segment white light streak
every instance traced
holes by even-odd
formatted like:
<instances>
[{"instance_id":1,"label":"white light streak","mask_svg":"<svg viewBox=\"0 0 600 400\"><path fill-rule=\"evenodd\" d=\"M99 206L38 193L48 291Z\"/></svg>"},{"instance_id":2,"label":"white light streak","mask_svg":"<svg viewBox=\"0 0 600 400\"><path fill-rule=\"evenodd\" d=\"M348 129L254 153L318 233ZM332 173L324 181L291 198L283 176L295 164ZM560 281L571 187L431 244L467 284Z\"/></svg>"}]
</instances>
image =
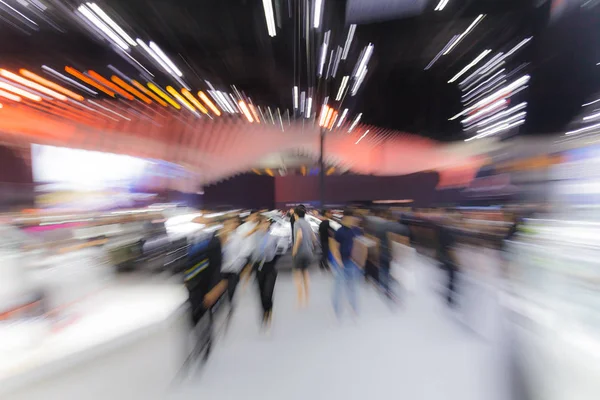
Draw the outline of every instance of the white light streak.
<instances>
[{"instance_id":1,"label":"white light streak","mask_svg":"<svg viewBox=\"0 0 600 400\"><path fill-rule=\"evenodd\" d=\"M157 44L151 41L149 44L150 47L156 54L161 59L168 65L170 70L174 72L178 77L183 77L182 73L172 61L162 50Z\"/></svg>"},{"instance_id":2,"label":"white light streak","mask_svg":"<svg viewBox=\"0 0 600 400\"><path fill-rule=\"evenodd\" d=\"M337 72L339 65L339 64L341 57L342 48L339 46L338 46L336 51L336 55L333 70L331 75L334 79L336 76Z\"/></svg>"},{"instance_id":3,"label":"white light streak","mask_svg":"<svg viewBox=\"0 0 600 400\"><path fill-rule=\"evenodd\" d=\"M516 80L507 86L499 90L471 106L466 109L465 108L465 112L469 112L475 109L479 108L500 98L505 96L515 89L526 84L530 79L530 75L526 75Z\"/></svg>"},{"instance_id":4,"label":"white light streak","mask_svg":"<svg viewBox=\"0 0 600 400\"><path fill-rule=\"evenodd\" d=\"M355 80L354 85L351 91L351 95L353 96L356 95L356 94L362 83L368 71L368 69L363 67L361 75Z\"/></svg>"},{"instance_id":5,"label":"white light streak","mask_svg":"<svg viewBox=\"0 0 600 400\"><path fill-rule=\"evenodd\" d=\"M479 134L470 138L466 139L465 138L465 142L476 139L480 139L494 134L502 131L511 129L517 126L519 126L525 123L525 118L510 124L505 124L498 127L492 130L490 130L482 134Z\"/></svg>"},{"instance_id":6,"label":"white light streak","mask_svg":"<svg viewBox=\"0 0 600 400\"><path fill-rule=\"evenodd\" d=\"M357 144L369 133L369 130L368 130L354 143Z\"/></svg>"},{"instance_id":7,"label":"white light streak","mask_svg":"<svg viewBox=\"0 0 600 400\"><path fill-rule=\"evenodd\" d=\"M434 10L435 11L442 11L445 7L448 4L449 0L440 0L440 1Z\"/></svg>"},{"instance_id":8,"label":"white light streak","mask_svg":"<svg viewBox=\"0 0 600 400\"><path fill-rule=\"evenodd\" d=\"M481 97L494 90L496 90L506 84L506 80L505 77L498 77L497 79L484 87L477 91L477 93L471 96L467 99L460 100L465 104L462 106L466 107L470 106L474 102L478 101Z\"/></svg>"},{"instance_id":9,"label":"white light streak","mask_svg":"<svg viewBox=\"0 0 600 400\"><path fill-rule=\"evenodd\" d=\"M119 113L92 100L88 99L88 103L89 102L102 109L120 117L128 121L131 121L131 119Z\"/></svg>"},{"instance_id":10,"label":"white light streak","mask_svg":"<svg viewBox=\"0 0 600 400\"><path fill-rule=\"evenodd\" d=\"M504 79L505 75L506 74L502 74L505 70L506 69L502 69L492 76L472 89L460 97L464 98L468 97L478 89L493 80L501 74Z\"/></svg>"},{"instance_id":11,"label":"white light streak","mask_svg":"<svg viewBox=\"0 0 600 400\"><path fill-rule=\"evenodd\" d=\"M96 91L92 90L76 81L64 75L45 65L42 65L42 69L47 72L57 77L65 82L70 84L88 93L93 95L97 95L98 93Z\"/></svg>"},{"instance_id":12,"label":"white light streak","mask_svg":"<svg viewBox=\"0 0 600 400\"><path fill-rule=\"evenodd\" d=\"M451 52L453 48L455 48L458 43L471 32L474 28L485 16L484 14L480 14L469 26L452 44L442 55L446 55Z\"/></svg>"},{"instance_id":13,"label":"white light streak","mask_svg":"<svg viewBox=\"0 0 600 400\"><path fill-rule=\"evenodd\" d=\"M319 28L321 19L322 10L323 4L323 0L315 0L313 24L314 28Z\"/></svg>"},{"instance_id":14,"label":"white light streak","mask_svg":"<svg viewBox=\"0 0 600 400\"><path fill-rule=\"evenodd\" d=\"M341 58L342 60L346 60L353 38L356 28L356 24L351 24L353 25L350 25L348 33Z\"/></svg>"},{"instance_id":15,"label":"white light streak","mask_svg":"<svg viewBox=\"0 0 600 400\"><path fill-rule=\"evenodd\" d=\"M355 75L356 78L360 77L363 73L362 69L366 69L366 66L369 61L371 56L373 52L374 47L372 43L369 43L369 44L366 48L361 59L358 64L358 66L356 70Z\"/></svg>"},{"instance_id":16,"label":"white light streak","mask_svg":"<svg viewBox=\"0 0 600 400\"><path fill-rule=\"evenodd\" d=\"M337 127L337 128L341 127L349 110L347 107L342 113L342 114L338 122Z\"/></svg>"},{"instance_id":17,"label":"white light streak","mask_svg":"<svg viewBox=\"0 0 600 400\"><path fill-rule=\"evenodd\" d=\"M326 117L329 110L330 109L328 105L326 104L324 104L321 109L321 112L319 122L319 126L324 126Z\"/></svg>"},{"instance_id":18,"label":"white light streak","mask_svg":"<svg viewBox=\"0 0 600 400\"><path fill-rule=\"evenodd\" d=\"M528 102L524 102L517 105L506 110L498 113L490 117L479 122L474 125L476 127L481 127L486 125L499 119L526 108ZM466 123L464 119L463 121L461 122Z\"/></svg>"},{"instance_id":19,"label":"white light streak","mask_svg":"<svg viewBox=\"0 0 600 400\"><path fill-rule=\"evenodd\" d=\"M294 109L298 109L298 86L294 86L293 89L293 105Z\"/></svg>"},{"instance_id":20,"label":"white light streak","mask_svg":"<svg viewBox=\"0 0 600 400\"><path fill-rule=\"evenodd\" d=\"M477 77L479 78L480 72L489 66L504 54L501 52L494 56L483 65L476 70L470 75L458 84L462 86L469 82L472 78Z\"/></svg>"},{"instance_id":21,"label":"white light streak","mask_svg":"<svg viewBox=\"0 0 600 400\"><path fill-rule=\"evenodd\" d=\"M272 37L276 36L276 32L274 16L272 4L272 0L263 0L263 6L267 25L268 33L270 37Z\"/></svg>"},{"instance_id":22,"label":"white light streak","mask_svg":"<svg viewBox=\"0 0 600 400\"><path fill-rule=\"evenodd\" d=\"M124 50L129 50L129 45L94 14L83 4L78 7L78 11L87 19L94 25L110 38L114 43Z\"/></svg>"},{"instance_id":23,"label":"white light streak","mask_svg":"<svg viewBox=\"0 0 600 400\"><path fill-rule=\"evenodd\" d=\"M491 51L492 50L488 49L486 50L485 50L479 55L470 63L466 66L458 73L452 78L447 82L450 83L454 82L461 76L474 66L480 61L488 55Z\"/></svg>"},{"instance_id":24,"label":"white light streak","mask_svg":"<svg viewBox=\"0 0 600 400\"><path fill-rule=\"evenodd\" d=\"M484 108L480 110L479 111L463 120L463 123L467 123L494 110L503 106L507 103L505 99L501 99ZM462 115L466 114L469 111L465 110L449 120L455 119Z\"/></svg>"},{"instance_id":25,"label":"white light streak","mask_svg":"<svg viewBox=\"0 0 600 400\"><path fill-rule=\"evenodd\" d=\"M590 115L583 118L583 121L586 121L596 119L599 117L600 117L600 113L596 113L591 115Z\"/></svg>"},{"instance_id":26,"label":"white light streak","mask_svg":"<svg viewBox=\"0 0 600 400\"><path fill-rule=\"evenodd\" d=\"M323 70L327 52L328 42L324 41L321 47L321 53L320 57L319 64L318 76L321 77L323 73Z\"/></svg>"},{"instance_id":27,"label":"white light streak","mask_svg":"<svg viewBox=\"0 0 600 400\"><path fill-rule=\"evenodd\" d=\"M426 70L430 69L433 65L442 55L460 36L461 35L454 35L450 40L444 47L425 68L425 70Z\"/></svg>"},{"instance_id":28,"label":"white light streak","mask_svg":"<svg viewBox=\"0 0 600 400\"><path fill-rule=\"evenodd\" d=\"M300 112L303 113L305 109L306 96L306 92L304 91L303 90L300 94Z\"/></svg>"},{"instance_id":29,"label":"white light streak","mask_svg":"<svg viewBox=\"0 0 600 400\"><path fill-rule=\"evenodd\" d=\"M340 101L343 95L345 89L347 85L349 78L349 76L344 76L341 83L335 100L338 101Z\"/></svg>"},{"instance_id":30,"label":"white light streak","mask_svg":"<svg viewBox=\"0 0 600 400\"><path fill-rule=\"evenodd\" d=\"M583 104L582 107L584 107L594 104L598 102L600 102L600 99L596 99L598 100L594 100L594 101Z\"/></svg>"},{"instance_id":31,"label":"white light streak","mask_svg":"<svg viewBox=\"0 0 600 400\"><path fill-rule=\"evenodd\" d=\"M122 38L131 46L136 47L136 42L109 16L95 3L87 3L88 7L89 7L106 23Z\"/></svg>"},{"instance_id":32,"label":"white light streak","mask_svg":"<svg viewBox=\"0 0 600 400\"><path fill-rule=\"evenodd\" d=\"M312 97L308 97L306 105L306 112L305 114L306 118L310 118L311 117L312 107Z\"/></svg>"},{"instance_id":33,"label":"white light streak","mask_svg":"<svg viewBox=\"0 0 600 400\"><path fill-rule=\"evenodd\" d=\"M362 113L361 113L357 115L357 116L351 125L348 131L350 133L356 126L359 122L362 116Z\"/></svg>"},{"instance_id":34,"label":"white light streak","mask_svg":"<svg viewBox=\"0 0 600 400\"><path fill-rule=\"evenodd\" d=\"M492 130L494 130L500 126L506 125L518 120L523 119L524 116L525 118L526 112L524 111L519 113L505 119L478 131L478 134L483 134Z\"/></svg>"},{"instance_id":35,"label":"white light streak","mask_svg":"<svg viewBox=\"0 0 600 400\"><path fill-rule=\"evenodd\" d=\"M160 57L147 45L141 39L137 38L136 41L148 54L149 55L168 73L173 76L176 76L176 73L170 69L170 67L165 63L161 57Z\"/></svg>"},{"instance_id":36,"label":"white light streak","mask_svg":"<svg viewBox=\"0 0 600 400\"><path fill-rule=\"evenodd\" d=\"M505 60L512 55L531 40L532 36L523 40L514 47L510 51L499 58L494 63L490 65L485 69L484 69L478 73L483 74L484 74L488 72L494 67Z\"/></svg>"},{"instance_id":37,"label":"white light streak","mask_svg":"<svg viewBox=\"0 0 600 400\"><path fill-rule=\"evenodd\" d=\"M597 124L589 126L572 131L566 132L565 135L569 135L581 133L585 132L598 128L600 128L600 123L598 124Z\"/></svg>"},{"instance_id":38,"label":"white light streak","mask_svg":"<svg viewBox=\"0 0 600 400\"><path fill-rule=\"evenodd\" d=\"M0 0L0 4L1 3L16 13L29 22L36 26L38 26L38 24L20 12L2 0Z\"/></svg>"}]
</instances>

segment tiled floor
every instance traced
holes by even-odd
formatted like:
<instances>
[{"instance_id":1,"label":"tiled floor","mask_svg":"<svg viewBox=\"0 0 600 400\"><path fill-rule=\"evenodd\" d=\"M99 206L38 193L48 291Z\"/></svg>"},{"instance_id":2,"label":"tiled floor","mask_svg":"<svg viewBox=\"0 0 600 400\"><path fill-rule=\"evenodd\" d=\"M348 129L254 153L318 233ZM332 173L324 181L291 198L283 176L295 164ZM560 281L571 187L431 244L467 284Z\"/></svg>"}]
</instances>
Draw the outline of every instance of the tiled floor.
<instances>
[{"instance_id":1,"label":"tiled floor","mask_svg":"<svg viewBox=\"0 0 600 400\"><path fill-rule=\"evenodd\" d=\"M238 299L240 303L227 334L221 338L206 365L175 386L173 399L376 399L505 400L506 386L493 329L486 329L485 339L459 322L461 315L446 308L439 295L443 274L425 258L419 256L416 261L416 284L413 292L406 295L403 306L391 309L377 291L367 284L361 284L361 309L359 318L353 321L348 314L340 322L332 315L330 298L332 286L331 277L314 270L312 276L311 302L307 309L296 309L294 285L290 274L280 274L276 285L274 323L272 333L268 336L259 330L259 307L255 284L250 284ZM472 300L479 310L471 309L470 327L479 326L479 314L493 318L493 295L474 291L477 297Z\"/></svg>"}]
</instances>

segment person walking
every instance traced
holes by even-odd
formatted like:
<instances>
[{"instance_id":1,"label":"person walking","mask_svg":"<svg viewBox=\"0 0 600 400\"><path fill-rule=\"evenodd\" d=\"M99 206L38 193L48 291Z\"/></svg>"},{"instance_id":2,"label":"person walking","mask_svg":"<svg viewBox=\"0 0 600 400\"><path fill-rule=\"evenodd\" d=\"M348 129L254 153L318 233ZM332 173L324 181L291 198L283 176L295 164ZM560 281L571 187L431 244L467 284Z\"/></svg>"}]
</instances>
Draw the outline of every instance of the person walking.
<instances>
[{"instance_id":1,"label":"person walking","mask_svg":"<svg viewBox=\"0 0 600 400\"><path fill-rule=\"evenodd\" d=\"M262 323L264 328L270 329L272 318L273 298L273 294L277 276L276 263L279 257L276 255L277 249L278 238L270 233L270 227L271 223L265 218L259 225L257 244L257 248L253 256L254 262L254 269L256 272L256 277L262 308Z\"/></svg>"},{"instance_id":2,"label":"person walking","mask_svg":"<svg viewBox=\"0 0 600 400\"><path fill-rule=\"evenodd\" d=\"M294 230L294 236L295 238L292 252L294 271L294 279L296 284L298 304L301 307L308 305L309 295L309 278L308 269L313 258L315 238L312 230L309 224L305 219L306 210L302 207L298 207L295 211L296 219Z\"/></svg>"},{"instance_id":3,"label":"person walking","mask_svg":"<svg viewBox=\"0 0 600 400\"><path fill-rule=\"evenodd\" d=\"M329 239L331 235L331 228L330 223L331 215L331 211L325 209L322 213L322 220L319 226L319 236L321 247L321 253L320 266L321 270L325 271L329 271Z\"/></svg>"},{"instance_id":4,"label":"person walking","mask_svg":"<svg viewBox=\"0 0 600 400\"><path fill-rule=\"evenodd\" d=\"M341 309L342 293L345 289L348 301L355 315L358 314L357 283L360 272L358 267L352 259L352 255L355 239L363 234L358 227L358 220L350 210L346 210L341 222L341 226L330 240L330 247L333 259L334 284L333 297L333 307L338 318L341 314Z\"/></svg>"},{"instance_id":5,"label":"person walking","mask_svg":"<svg viewBox=\"0 0 600 400\"><path fill-rule=\"evenodd\" d=\"M235 216L224 221L223 227L219 233L219 238L221 242L222 254L222 259L221 274L223 279L227 281L227 287L228 297L231 305L229 317L233 314L234 308L234 295L240 279L240 274L247 262L247 258L243 252L244 240L237 231L239 224L239 219Z\"/></svg>"},{"instance_id":6,"label":"person walking","mask_svg":"<svg viewBox=\"0 0 600 400\"><path fill-rule=\"evenodd\" d=\"M375 216L367 216L367 222L368 230L379 242L378 275L378 281L380 286L387 298L393 301L398 300L392 289L392 280L390 272L392 257L391 251L390 234L397 234L408 238L410 234L409 228L393 219L393 215L387 210L375 210Z\"/></svg>"}]
</instances>

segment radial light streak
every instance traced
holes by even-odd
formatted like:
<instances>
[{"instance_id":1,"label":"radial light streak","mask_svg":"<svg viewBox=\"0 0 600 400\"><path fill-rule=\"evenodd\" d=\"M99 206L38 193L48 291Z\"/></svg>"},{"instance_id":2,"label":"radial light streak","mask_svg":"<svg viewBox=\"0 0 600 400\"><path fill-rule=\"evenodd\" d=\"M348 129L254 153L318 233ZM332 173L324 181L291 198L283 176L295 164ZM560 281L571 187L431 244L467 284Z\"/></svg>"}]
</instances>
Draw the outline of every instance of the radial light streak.
<instances>
[{"instance_id":1,"label":"radial light streak","mask_svg":"<svg viewBox=\"0 0 600 400\"><path fill-rule=\"evenodd\" d=\"M148 96L159 104L164 107L168 107L168 104L160 98L150 91L143 86L142 84L135 80L131 80L131 83L138 89L146 95Z\"/></svg>"},{"instance_id":2,"label":"radial light streak","mask_svg":"<svg viewBox=\"0 0 600 400\"><path fill-rule=\"evenodd\" d=\"M203 113L207 115L208 115L208 111L193 95L188 89L184 88L181 89L182 94L186 97L188 101L192 104L199 110Z\"/></svg>"},{"instance_id":3,"label":"radial light streak","mask_svg":"<svg viewBox=\"0 0 600 400\"><path fill-rule=\"evenodd\" d=\"M462 86L469 82L472 78L477 77L480 75L479 73L500 58L503 54L502 51L494 56L483 65L476 70L470 75L458 84Z\"/></svg>"},{"instance_id":4,"label":"radial light streak","mask_svg":"<svg viewBox=\"0 0 600 400\"><path fill-rule=\"evenodd\" d=\"M253 117L245 102L243 100L239 100L238 103L239 106L245 116L248 121L248 122L253 123L254 121Z\"/></svg>"},{"instance_id":5,"label":"radial light streak","mask_svg":"<svg viewBox=\"0 0 600 400\"><path fill-rule=\"evenodd\" d=\"M306 111L305 116L306 118L310 118L311 117L312 109L312 97L308 97L306 107Z\"/></svg>"},{"instance_id":6,"label":"radial light streak","mask_svg":"<svg viewBox=\"0 0 600 400\"><path fill-rule=\"evenodd\" d=\"M477 130L478 134L484 134L490 131L494 130L500 126L502 126L524 118L526 116L526 112L524 111L519 113L505 119L489 126L483 129Z\"/></svg>"},{"instance_id":7,"label":"radial light streak","mask_svg":"<svg viewBox=\"0 0 600 400\"><path fill-rule=\"evenodd\" d=\"M0 0L0 4L1 3L16 13L29 22L36 26L38 26L38 24L34 21L29 18L14 8L10 5L5 2L4 0Z\"/></svg>"},{"instance_id":8,"label":"radial light streak","mask_svg":"<svg viewBox=\"0 0 600 400\"><path fill-rule=\"evenodd\" d=\"M463 120L463 123L467 123L477 118L505 105L507 103L505 99L501 99L478 111L472 115ZM451 118L449 120L455 119L469 112L465 108L462 112Z\"/></svg>"},{"instance_id":9,"label":"radial light streak","mask_svg":"<svg viewBox=\"0 0 600 400\"><path fill-rule=\"evenodd\" d=\"M461 96L463 98L470 97L471 94L481 87L493 80L505 71L505 69L502 69L492 76L472 89L468 91L468 92ZM502 74L502 78L506 77Z\"/></svg>"},{"instance_id":10,"label":"radial light streak","mask_svg":"<svg viewBox=\"0 0 600 400\"><path fill-rule=\"evenodd\" d=\"M331 130L332 130L338 117L338 111L334 111L331 119L330 120L329 124L327 125L330 131Z\"/></svg>"},{"instance_id":11,"label":"radial light streak","mask_svg":"<svg viewBox=\"0 0 600 400\"><path fill-rule=\"evenodd\" d=\"M342 60L346 60L353 38L356 28L356 24L351 24L349 28L348 34L344 47L341 58Z\"/></svg>"},{"instance_id":12,"label":"radial light streak","mask_svg":"<svg viewBox=\"0 0 600 400\"><path fill-rule=\"evenodd\" d=\"M596 129L596 128L600 128L600 123L598 124L596 124L585 127L572 131L566 132L565 135L569 135L581 133Z\"/></svg>"},{"instance_id":13,"label":"radial light streak","mask_svg":"<svg viewBox=\"0 0 600 400\"><path fill-rule=\"evenodd\" d=\"M272 4L272 0L263 0L263 5L265 16L268 32L269 36L272 37L276 36L276 29L275 25L274 14Z\"/></svg>"},{"instance_id":14,"label":"radial light streak","mask_svg":"<svg viewBox=\"0 0 600 400\"><path fill-rule=\"evenodd\" d=\"M89 7L107 24L122 38L130 45L134 47L136 46L135 41L111 18L95 3L87 3L88 8Z\"/></svg>"},{"instance_id":15,"label":"radial light streak","mask_svg":"<svg viewBox=\"0 0 600 400\"><path fill-rule=\"evenodd\" d=\"M67 97L64 95L46 87L40 84L24 78L18 75L4 69L0 69L0 75L32 89L63 101L67 101Z\"/></svg>"},{"instance_id":16,"label":"radial light streak","mask_svg":"<svg viewBox=\"0 0 600 400\"><path fill-rule=\"evenodd\" d=\"M443 54L448 48L450 46L461 36L459 35L454 35L450 40L444 47L425 68L424 70L429 70L434 64Z\"/></svg>"},{"instance_id":17,"label":"radial light streak","mask_svg":"<svg viewBox=\"0 0 600 400\"><path fill-rule=\"evenodd\" d=\"M176 76L177 74L163 61L161 57L160 57L147 45L141 39L137 38L136 40L139 45L145 50L147 54L151 56L151 58L155 60L165 71L171 75Z\"/></svg>"},{"instance_id":18,"label":"radial light streak","mask_svg":"<svg viewBox=\"0 0 600 400\"><path fill-rule=\"evenodd\" d=\"M323 74L323 70L326 58L327 52L328 43L324 41L321 47L321 52L319 62L318 76L321 77Z\"/></svg>"},{"instance_id":19,"label":"radial light streak","mask_svg":"<svg viewBox=\"0 0 600 400\"><path fill-rule=\"evenodd\" d=\"M182 107L176 102L161 89L158 86L151 82L147 82L147 86L159 96L172 106L178 110Z\"/></svg>"},{"instance_id":20,"label":"radial light streak","mask_svg":"<svg viewBox=\"0 0 600 400\"><path fill-rule=\"evenodd\" d=\"M357 116L351 125L348 131L350 133L356 126L359 122L362 116L362 113L361 113L357 115Z\"/></svg>"},{"instance_id":21,"label":"radial light streak","mask_svg":"<svg viewBox=\"0 0 600 400\"><path fill-rule=\"evenodd\" d=\"M504 85L508 82L503 78L505 77L500 77L495 80L485 87L480 89L476 94L469 97L469 99L464 99L460 100L464 103L465 108L469 106L480 99L483 96L493 91L498 89Z\"/></svg>"},{"instance_id":22,"label":"radial light streak","mask_svg":"<svg viewBox=\"0 0 600 400\"><path fill-rule=\"evenodd\" d=\"M315 3L314 8L313 27L315 28L319 28L321 20L322 11L323 5L323 0L316 0Z\"/></svg>"},{"instance_id":23,"label":"radial light streak","mask_svg":"<svg viewBox=\"0 0 600 400\"><path fill-rule=\"evenodd\" d=\"M163 51L157 44L151 41L150 40L149 45L149 46L155 54L167 64L170 70L174 72L179 78L183 77L183 74L175 64Z\"/></svg>"},{"instance_id":24,"label":"radial light streak","mask_svg":"<svg viewBox=\"0 0 600 400\"><path fill-rule=\"evenodd\" d=\"M126 90L148 105L152 104L152 101L146 96L128 84L120 78L115 75L112 75L111 80L116 84L120 86L125 90Z\"/></svg>"},{"instance_id":25,"label":"radial light streak","mask_svg":"<svg viewBox=\"0 0 600 400\"><path fill-rule=\"evenodd\" d=\"M488 66L486 68L479 72L481 74L485 74L486 73L498 64L504 61L513 54L530 41L531 41L533 37L530 37L523 40L492 64Z\"/></svg>"},{"instance_id":26,"label":"radial light streak","mask_svg":"<svg viewBox=\"0 0 600 400\"><path fill-rule=\"evenodd\" d=\"M115 98L115 93L109 90L92 79L86 76L80 72L71 67L67 66L65 68L66 72L91 86L92 86L110 96Z\"/></svg>"},{"instance_id":27,"label":"radial light streak","mask_svg":"<svg viewBox=\"0 0 600 400\"><path fill-rule=\"evenodd\" d=\"M355 81L353 87L351 91L351 96L355 96L358 90L363 82L368 71L368 69L367 68L363 68L360 76Z\"/></svg>"},{"instance_id":28,"label":"radial light streak","mask_svg":"<svg viewBox=\"0 0 600 400\"><path fill-rule=\"evenodd\" d=\"M495 129L487 131L472 138L466 140L466 141L474 139L478 139L482 138L498 133L502 131L509 130L513 128L521 125L525 123L525 119L521 119L521 120L514 122L510 124L504 124L495 128Z\"/></svg>"},{"instance_id":29,"label":"radial light streak","mask_svg":"<svg viewBox=\"0 0 600 400\"><path fill-rule=\"evenodd\" d=\"M590 115L583 118L583 121L587 121L591 120L596 119L599 117L600 117L600 113L597 113Z\"/></svg>"},{"instance_id":30,"label":"radial light streak","mask_svg":"<svg viewBox=\"0 0 600 400\"><path fill-rule=\"evenodd\" d=\"M197 113L195 108L182 96L171 86L166 86L166 91L170 94L190 111L196 115L199 116L199 114Z\"/></svg>"},{"instance_id":31,"label":"radial light streak","mask_svg":"<svg viewBox=\"0 0 600 400\"><path fill-rule=\"evenodd\" d=\"M293 89L293 105L294 109L298 109L298 86L294 86Z\"/></svg>"},{"instance_id":32,"label":"radial light streak","mask_svg":"<svg viewBox=\"0 0 600 400\"><path fill-rule=\"evenodd\" d=\"M252 115L254 119L257 123L260 123L260 120L257 112L252 102L251 101L248 105L252 114Z\"/></svg>"},{"instance_id":33,"label":"radial light streak","mask_svg":"<svg viewBox=\"0 0 600 400\"><path fill-rule=\"evenodd\" d=\"M342 48L339 45L336 50L336 52L334 64L333 69L331 75L334 79L336 77L341 57Z\"/></svg>"},{"instance_id":34,"label":"radial light streak","mask_svg":"<svg viewBox=\"0 0 600 400\"><path fill-rule=\"evenodd\" d=\"M526 108L528 102L524 102L517 105L498 113L475 124L474 127L481 127L486 125L499 119ZM465 119L461 123L466 124Z\"/></svg>"},{"instance_id":35,"label":"radial light streak","mask_svg":"<svg viewBox=\"0 0 600 400\"><path fill-rule=\"evenodd\" d=\"M373 52L374 47L372 43L369 43L367 47L366 47L362 57L358 64L355 75L353 75L357 78L360 77L363 72L362 70L365 69L368 63Z\"/></svg>"},{"instance_id":36,"label":"radial light streak","mask_svg":"<svg viewBox=\"0 0 600 400\"><path fill-rule=\"evenodd\" d=\"M200 91L198 93L198 97L206 104L213 113L214 114L218 116L222 116L220 111L204 92Z\"/></svg>"},{"instance_id":37,"label":"radial light streak","mask_svg":"<svg viewBox=\"0 0 600 400\"><path fill-rule=\"evenodd\" d=\"M526 84L530 79L530 75L526 75L514 81L510 84L485 98L481 100L475 104L465 109L465 112L469 112L476 109L484 106L487 104L507 95L512 91Z\"/></svg>"},{"instance_id":38,"label":"radial light streak","mask_svg":"<svg viewBox=\"0 0 600 400\"><path fill-rule=\"evenodd\" d=\"M323 126L328 128L330 124L333 115L334 109L331 107L329 107L327 111L327 116L326 114L325 120Z\"/></svg>"},{"instance_id":39,"label":"radial light streak","mask_svg":"<svg viewBox=\"0 0 600 400\"><path fill-rule=\"evenodd\" d=\"M460 41L470 33L475 27L485 16L484 14L480 14L469 26L449 47L442 55L446 55L452 51Z\"/></svg>"},{"instance_id":40,"label":"radial light streak","mask_svg":"<svg viewBox=\"0 0 600 400\"><path fill-rule=\"evenodd\" d=\"M488 49L486 50L485 50L479 55L470 63L466 66L458 73L447 82L450 83L454 82L461 76L478 63L490 53L491 51L492 50Z\"/></svg>"},{"instance_id":41,"label":"radial light streak","mask_svg":"<svg viewBox=\"0 0 600 400\"><path fill-rule=\"evenodd\" d=\"M328 105L326 104L324 104L321 110L319 121L319 126L322 127L325 125L325 121L327 117L327 115L330 109Z\"/></svg>"},{"instance_id":42,"label":"radial light streak","mask_svg":"<svg viewBox=\"0 0 600 400\"><path fill-rule=\"evenodd\" d=\"M348 82L349 78L349 76L344 76L341 83L337 94L335 99L336 101L340 101L342 97Z\"/></svg>"},{"instance_id":43,"label":"radial light streak","mask_svg":"<svg viewBox=\"0 0 600 400\"><path fill-rule=\"evenodd\" d=\"M9 84L4 82L0 82L0 89L3 89L14 93L18 95L34 101L39 102L43 99L39 96ZM19 100L14 100L17 101Z\"/></svg>"},{"instance_id":44,"label":"radial light streak","mask_svg":"<svg viewBox=\"0 0 600 400\"><path fill-rule=\"evenodd\" d=\"M102 109L120 117L128 121L131 121L131 119L115 111L96 102L90 99L87 101Z\"/></svg>"},{"instance_id":45,"label":"radial light streak","mask_svg":"<svg viewBox=\"0 0 600 400\"><path fill-rule=\"evenodd\" d=\"M585 107L596 103L600 102L600 99L596 99L598 100L594 100L594 101L583 104L581 107Z\"/></svg>"},{"instance_id":46,"label":"radial light streak","mask_svg":"<svg viewBox=\"0 0 600 400\"><path fill-rule=\"evenodd\" d=\"M103 32L107 36L117 45L124 50L129 50L129 45L119 36L107 25L93 13L87 6L83 4L78 7L78 11L95 26Z\"/></svg>"},{"instance_id":47,"label":"radial light streak","mask_svg":"<svg viewBox=\"0 0 600 400\"><path fill-rule=\"evenodd\" d=\"M14 94L12 94L3 90L0 90L0 96L5 98L16 102L20 102L22 99L21 97Z\"/></svg>"},{"instance_id":48,"label":"radial light streak","mask_svg":"<svg viewBox=\"0 0 600 400\"><path fill-rule=\"evenodd\" d=\"M367 136L366 135L370 132L369 131L368 129L355 143L355 144L359 144L360 140L361 142L363 138Z\"/></svg>"},{"instance_id":49,"label":"radial light streak","mask_svg":"<svg viewBox=\"0 0 600 400\"><path fill-rule=\"evenodd\" d=\"M337 124L337 128L340 128L344 121L346 117L349 110L347 107L342 113L342 114Z\"/></svg>"},{"instance_id":50,"label":"radial light streak","mask_svg":"<svg viewBox=\"0 0 600 400\"><path fill-rule=\"evenodd\" d=\"M103 85L125 98L129 100L134 100L133 96L122 89L99 74L93 70L89 70L88 73L91 77Z\"/></svg>"},{"instance_id":51,"label":"radial light streak","mask_svg":"<svg viewBox=\"0 0 600 400\"><path fill-rule=\"evenodd\" d=\"M440 0L440 1L434 10L435 11L441 11L445 8L449 1L450 0Z\"/></svg>"}]
</instances>

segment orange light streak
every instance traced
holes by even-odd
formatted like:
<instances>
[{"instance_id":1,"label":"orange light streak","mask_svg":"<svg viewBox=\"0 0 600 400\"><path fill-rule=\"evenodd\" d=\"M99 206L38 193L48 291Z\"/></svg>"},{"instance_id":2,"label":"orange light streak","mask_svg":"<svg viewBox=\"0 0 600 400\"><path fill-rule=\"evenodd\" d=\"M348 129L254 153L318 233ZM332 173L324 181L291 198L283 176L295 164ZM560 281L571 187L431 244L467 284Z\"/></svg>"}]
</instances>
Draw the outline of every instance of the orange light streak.
<instances>
[{"instance_id":1,"label":"orange light streak","mask_svg":"<svg viewBox=\"0 0 600 400\"><path fill-rule=\"evenodd\" d=\"M199 98L208 106L215 115L220 116L221 116L221 112L220 111L204 92L200 91L198 93Z\"/></svg>"},{"instance_id":2,"label":"orange light streak","mask_svg":"<svg viewBox=\"0 0 600 400\"><path fill-rule=\"evenodd\" d=\"M168 107L168 104L153 93L147 89L137 81L135 80L131 80L132 84L146 95L153 99L155 101L159 104L164 107Z\"/></svg>"},{"instance_id":3,"label":"orange light streak","mask_svg":"<svg viewBox=\"0 0 600 400\"><path fill-rule=\"evenodd\" d=\"M17 94L28 99L35 101L42 101L42 98L39 96L29 92L4 82L0 82L0 89L8 90L9 91Z\"/></svg>"},{"instance_id":4,"label":"orange light streak","mask_svg":"<svg viewBox=\"0 0 600 400\"><path fill-rule=\"evenodd\" d=\"M250 123L254 122L253 118L246 104L243 100L239 100L241 101L238 101L238 104L243 113L246 117L247 119Z\"/></svg>"},{"instance_id":5,"label":"orange light streak","mask_svg":"<svg viewBox=\"0 0 600 400\"><path fill-rule=\"evenodd\" d=\"M208 115L208 110L195 98L191 92L185 88L182 88L181 91L186 98L197 108L202 112L207 115Z\"/></svg>"},{"instance_id":6,"label":"orange light streak","mask_svg":"<svg viewBox=\"0 0 600 400\"><path fill-rule=\"evenodd\" d=\"M111 79L114 83L115 83L131 93L147 104L151 104L152 102L149 98L118 77L112 74Z\"/></svg>"},{"instance_id":7,"label":"orange light streak","mask_svg":"<svg viewBox=\"0 0 600 400\"><path fill-rule=\"evenodd\" d=\"M106 86L123 97L131 101L135 98L130 94L125 91L96 72L92 70L88 70L88 74L93 78L102 84Z\"/></svg>"},{"instance_id":8,"label":"orange light streak","mask_svg":"<svg viewBox=\"0 0 600 400\"><path fill-rule=\"evenodd\" d=\"M65 95L75 100L80 101L84 100L83 96L80 95L55 83L44 78L25 69L19 69L20 74L38 83Z\"/></svg>"},{"instance_id":9,"label":"orange light streak","mask_svg":"<svg viewBox=\"0 0 600 400\"><path fill-rule=\"evenodd\" d=\"M92 79L86 76L80 72L69 66L65 66L65 71L75 77L99 90L112 97L115 97L115 93L109 90Z\"/></svg>"}]
</instances>

